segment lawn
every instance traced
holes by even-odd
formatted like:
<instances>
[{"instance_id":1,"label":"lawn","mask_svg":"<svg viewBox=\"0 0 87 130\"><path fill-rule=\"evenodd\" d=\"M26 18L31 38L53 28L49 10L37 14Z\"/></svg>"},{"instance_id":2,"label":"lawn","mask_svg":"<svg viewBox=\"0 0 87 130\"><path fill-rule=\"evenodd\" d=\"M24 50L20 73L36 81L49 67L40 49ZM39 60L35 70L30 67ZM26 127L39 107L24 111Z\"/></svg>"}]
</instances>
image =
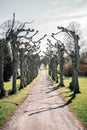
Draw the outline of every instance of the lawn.
<instances>
[{"instance_id":1,"label":"lawn","mask_svg":"<svg viewBox=\"0 0 87 130\"><path fill-rule=\"evenodd\" d=\"M85 77L79 77L80 91L81 93L76 95L76 97L72 100L71 101L69 104L69 106L72 111L73 112L74 112L77 117L81 120L83 124L87 127L87 78ZM72 91L71 93L68 87L69 84L71 80L71 78L64 78L64 82L66 87L60 88L58 90L61 94L66 102L70 100L71 99Z\"/></svg>"},{"instance_id":2,"label":"lawn","mask_svg":"<svg viewBox=\"0 0 87 130\"><path fill-rule=\"evenodd\" d=\"M12 86L11 88L12 84L12 81L8 81L10 82L4 82L5 90L7 91L11 90ZM18 88L20 84L20 80L19 79L15 82L17 83L17 88Z\"/></svg>"},{"instance_id":3,"label":"lawn","mask_svg":"<svg viewBox=\"0 0 87 130\"><path fill-rule=\"evenodd\" d=\"M0 99L0 127L4 125L9 118L14 112L18 107L24 100L27 96L31 87L34 86L34 85L36 82L40 74L39 73L38 77L33 80L34 81L22 90L19 91L15 94L11 96L8 96L2 99ZM4 83L6 91L7 91L11 90L11 86L12 82L10 81L6 83ZM17 88L19 86L20 80L17 80Z\"/></svg>"}]
</instances>

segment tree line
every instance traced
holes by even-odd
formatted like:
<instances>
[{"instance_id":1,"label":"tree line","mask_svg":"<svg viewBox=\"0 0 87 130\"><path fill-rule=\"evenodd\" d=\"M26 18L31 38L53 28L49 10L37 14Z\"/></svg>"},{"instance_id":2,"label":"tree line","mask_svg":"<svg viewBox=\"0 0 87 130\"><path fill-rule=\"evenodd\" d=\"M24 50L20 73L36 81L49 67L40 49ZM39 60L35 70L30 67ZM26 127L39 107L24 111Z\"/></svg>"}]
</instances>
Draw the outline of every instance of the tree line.
<instances>
[{"instance_id":1,"label":"tree line","mask_svg":"<svg viewBox=\"0 0 87 130\"><path fill-rule=\"evenodd\" d=\"M82 61L82 55L85 53L83 52L80 59L80 51L82 48L83 43L82 41L80 42L81 39L80 36L79 24L78 24L74 22L72 22L72 24L71 22L67 28L59 26L57 27L58 31L59 32L53 33L52 33L50 38L48 39L47 40L47 44L48 46L46 52L44 52L45 56L43 59L44 61L45 59L45 66L47 63L49 67L47 68L49 69L48 72L49 74L56 83L58 83L59 81L58 87L64 87L64 85L65 87L63 78L64 74L64 69L65 65L69 63L67 59L69 59L71 63L72 72L71 77L72 75L72 80L69 85L70 90L74 92L74 94L79 93L80 93L79 83L78 79L79 67L80 61ZM64 37L63 40L59 40L61 39L57 37L61 34L63 34ZM59 74L59 80L58 77L58 65L59 67L59 72L60 76Z\"/></svg>"},{"instance_id":2,"label":"tree line","mask_svg":"<svg viewBox=\"0 0 87 130\"><path fill-rule=\"evenodd\" d=\"M7 21L0 26L0 27L3 31L2 35L4 36L0 39L0 93L1 97L5 96L6 92L4 86L4 82L5 78L8 80L11 75L12 75L12 89L10 93L11 94L15 94L17 91L16 83L18 71L18 67L20 70L20 83L19 90L24 88L25 87L36 77L38 73L38 69L40 65L40 63L48 64L49 68L48 73L49 71L49 74L56 83L58 83L59 81L58 87L65 87L63 78L64 74L64 69L65 65L69 63L68 61L70 60L72 71L72 80L69 85L70 90L72 90L75 94L80 92L78 77L79 70L79 66L80 60L82 63L85 55L86 58L86 54L82 53L82 57L80 57L80 50L82 49L80 44L80 39L79 26L78 24L73 22L69 24L68 28L57 26L58 32L54 33L52 33L50 38L48 39L47 40L47 44L48 46L46 52L44 52L45 55L41 62L40 59L40 55L39 57L40 49L40 44L42 40L47 36L45 35L42 37L35 41L35 37L39 32L38 30L32 29L27 26L32 23L25 22L25 23L20 22L15 20L15 14L13 14L13 19ZM6 72L8 72L6 66L6 62L9 62L9 65L12 70L10 68L10 74L6 73L8 77L5 77L5 71ZM65 36L64 37L63 41L58 38L58 37L61 33ZM58 65L59 67L59 72L60 76L58 76ZM6 60L5 57L9 57Z\"/></svg>"},{"instance_id":3,"label":"tree line","mask_svg":"<svg viewBox=\"0 0 87 130\"><path fill-rule=\"evenodd\" d=\"M38 73L38 69L40 64L40 58L39 54L40 50L40 44L42 40L47 36L45 35L37 40L36 42L34 39L34 38L39 32L38 30L32 29L27 26L33 22L29 23L27 22L23 23L15 20L15 14L13 14L13 19L7 21L0 26L0 29L2 29L2 37L0 39L0 96L2 97L6 95L6 91L4 86L5 68L4 66L6 61L9 62L8 60L5 60L5 57L9 56L7 55L11 56L10 59L11 57L10 61L12 61L12 66L9 67L12 67L12 89L10 93L11 94L15 94L17 91L16 81L17 79L18 67L20 70L20 83L19 90L24 88L25 87L36 77ZM8 51L8 48L10 48L6 56L6 47ZM10 75L11 77L11 74Z\"/></svg>"}]
</instances>

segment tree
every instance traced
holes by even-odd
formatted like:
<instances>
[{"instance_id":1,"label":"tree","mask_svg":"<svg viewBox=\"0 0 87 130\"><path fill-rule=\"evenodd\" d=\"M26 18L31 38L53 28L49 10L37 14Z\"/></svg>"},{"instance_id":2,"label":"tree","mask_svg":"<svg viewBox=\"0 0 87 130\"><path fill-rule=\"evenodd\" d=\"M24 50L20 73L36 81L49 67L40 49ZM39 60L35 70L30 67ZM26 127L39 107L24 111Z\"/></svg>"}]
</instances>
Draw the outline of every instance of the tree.
<instances>
[{"instance_id":1,"label":"tree","mask_svg":"<svg viewBox=\"0 0 87 130\"><path fill-rule=\"evenodd\" d=\"M22 41L21 45L23 45L23 47L19 46L22 48L19 48L20 66L20 74L21 72L20 77L20 85L19 89L21 89L32 81L37 75L39 60L38 61L39 57L37 52L40 48L40 44L41 40L45 38L46 36L45 34L43 37L36 41L33 41L33 37L39 32L37 30L33 35L29 37L30 38L24 36L24 38L28 39L30 41L23 43Z\"/></svg>"},{"instance_id":2,"label":"tree","mask_svg":"<svg viewBox=\"0 0 87 130\"><path fill-rule=\"evenodd\" d=\"M26 23L22 24L20 22L16 22L15 19L15 14L13 14L13 20L11 26L8 27L10 27L9 30L8 35L11 46L12 51L13 65L12 63L13 69L13 71L12 82L13 80L12 85L12 93L11 91L12 94L16 93L17 89L16 91L16 83L17 75L18 61L18 55L20 43L19 40L22 38L28 38L26 37L30 32L34 32L34 29L31 30L30 28L25 29L25 27ZM31 39L32 39L32 37L28 37ZM23 31L23 36L22 34Z\"/></svg>"},{"instance_id":3,"label":"tree","mask_svg":"<svg viewBox=\"0 0 87 130\"><path fill-rule=\"evenodd\" d=\"M3 34L5 38L0 41L1 46L0 50L1 56L0 54L1 58L0 67L2 68L0 69L1 75L1 85L0 89L1 87L1 91L2 93L2 89L4 94L3 78L3 59L4 51L3 53L4 46L3 48L2 43L4 43L8 44L9 41L10 43L10 45L12 53L12 89L11 94L15 94L17 90L16 85L17 74L18 68L19 51L19 49L22 44L20 41L22 40L20 39L26 39L30 42L28 42L29 45L28 46L27 50L26 49L25 47L24 53L23 51L23 48L21 49L20 54L21 56L21 54L23 55L20 57L24 56L22 57L24 58L20 58L21 63L22 63L24 64L21 64L20 69L21 67L21 85L19 86L25 86L25 81L27 84L27 81L23 79L27 79L27 77L24 77L24 73L26 73L25 68L24 70L24 65L27 63L28 59L26 53L25 55L25 51L29 52L28 55L29 53L30 55L29 49L30 49L32 53L31 55L33 55L32 48L34 47L34 51L36 51L38 49L38 45L37 48L35 44L39 42L40 44L40 41L46 37L46 35L43 36L43 37L36 41L33 41L33 37L39 32L32 29L31 29L27 27L27 30L25 25L29 23L26 23L28 22L22 23L18 21L15 21L15 14L13 14L13 19L12 21L10 20L7 21L0 26L4 31ZM33 47L30 44L31 43L33 43ZM37 73L37 71L35 71L35 76ZM29 35L31 31L31 35L29 37ZM24 63L23 63L23 59L24 59ZM30 79L32 79L35 77L33 76L34 77ZM3 93L2 95L4 95ZM23 54L22 53L22 51L23 53ZM27 68L28 70L28 67Z\"/></svg>"},{"instance_id":4,"label":"tree","mask_svg":"<svg viewBox=\"0 0 87 130\"><path fill-rule=\"evenodd\" d=\"M71 84L70 84L72 87L74 91L74 95L75 94L80 92L79 88L78 73L78 67L80 59L79 54L79 50L80 48L78 43L79 41L79 35L75 32L74 28L74 24L72 25L73 29L74 30L70 29L70 30L66 28L62 27L59 27L57 28L63 32L67 33L69 37L74 41L72 42L73 41L67 43L69 44L73 44L73 46L74 50L73 51L71 47L70 54L68 53L66 54L69 54L72 60L73 75Z\"/></svg>"},{"instance_id":5,"label":"tree","mask_svg":"<svg viewBox=\"0 0 87 130\"><path fill-rule=\"evenodd\" d=\"M58 73L57 68L58 64L58 60L56 55L53 55L51 59L51 76L53 80L57 83L58 83Z\"/></svg>"},{"instance_id":6,"label":"tree","mask_svg":"<svg viewBox=\"0 0 87 130\"><path fill-rule=\"evenodd\" d=\"M56 55L57 59L58 62L57 63L57 66L59 62L60 70L60 78L59 85L57 86L62 86L63 88L64 84L63 79L63 74L64 60L64 48L65 50L64 44L63 44L58 40L55 38L53 34L52 33L52 37L56 40L56 43L54 44L52 44L51 40L48 39L49 45L50 46L54 47L55 48L57 49L55 50L57 57ZM57 70L57 67L56 68Z\"/></svg>"},{"instance_id":7,"label":"tree","mask_svg":"<svg viewBox=\"0 0 87 130\"><path fill-rule=\"evenodd\" d=\"M52 75L52 66L51 61L53 54L52 48L53 47L49 46L46 48L46 52L44 52L49 68L48 66L48 73L51 77ZM47 42L47 44L48 44L48 43Z\"/></svg>"}]
</instances>

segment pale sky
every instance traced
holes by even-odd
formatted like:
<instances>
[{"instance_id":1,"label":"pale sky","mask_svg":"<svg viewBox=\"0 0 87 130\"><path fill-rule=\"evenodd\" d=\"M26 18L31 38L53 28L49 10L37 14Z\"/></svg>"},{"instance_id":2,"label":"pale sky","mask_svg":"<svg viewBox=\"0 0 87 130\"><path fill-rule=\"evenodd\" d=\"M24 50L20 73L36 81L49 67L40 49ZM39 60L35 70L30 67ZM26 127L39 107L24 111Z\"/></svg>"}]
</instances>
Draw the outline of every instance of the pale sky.
<instances>
[{"instance_id":1,"label":"pale sky","mask_svg":"<svg viewBox=\"0 0 87 130\"><path fill-rule=\"evenodd\" d=\"M43 34L48 34L48 36L52 35L50 34L57 31L57 26L62 26L67 27L70 22L75 21L80 24L80 28L83 36L86 41L87 33L87 0L0 0L0 24L1 24L9 19L12 19L12 16L15 11L16 17L16 19L23 22L29 22L33 20L36 20L30 25L33 29L34 28L39 31L40 36L45 35ZM44 50L46 44L46 40L44 40L41 46L42 49Z\"/></svg>"}]
</instances>

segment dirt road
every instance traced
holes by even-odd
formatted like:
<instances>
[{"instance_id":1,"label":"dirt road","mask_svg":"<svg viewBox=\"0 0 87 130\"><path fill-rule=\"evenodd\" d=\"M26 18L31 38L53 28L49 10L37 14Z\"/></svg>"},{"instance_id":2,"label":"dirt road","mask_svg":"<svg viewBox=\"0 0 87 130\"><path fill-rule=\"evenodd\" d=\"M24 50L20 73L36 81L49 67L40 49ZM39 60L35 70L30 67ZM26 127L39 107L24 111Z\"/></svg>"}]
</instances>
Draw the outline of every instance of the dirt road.
<instances>
[{"instance_id":1,"label":"dirt road","mask_svg":"<svg viewBox=\"0 0 87 130\"><path fill-rule=\"evenodd\" d=\"M83 130L82 126L80 124L77 120L69 110L67 106L64 107L64 102L61 98L59 94L56 90L54 90L49 79L46 75L45 71L43 70L41 71L41 75L38 81L34 87L32 87L27 98L24 102L19 108L13 116L12 115L10 122L9 120L4 130Z\"/></svg>"}]
</instances>

